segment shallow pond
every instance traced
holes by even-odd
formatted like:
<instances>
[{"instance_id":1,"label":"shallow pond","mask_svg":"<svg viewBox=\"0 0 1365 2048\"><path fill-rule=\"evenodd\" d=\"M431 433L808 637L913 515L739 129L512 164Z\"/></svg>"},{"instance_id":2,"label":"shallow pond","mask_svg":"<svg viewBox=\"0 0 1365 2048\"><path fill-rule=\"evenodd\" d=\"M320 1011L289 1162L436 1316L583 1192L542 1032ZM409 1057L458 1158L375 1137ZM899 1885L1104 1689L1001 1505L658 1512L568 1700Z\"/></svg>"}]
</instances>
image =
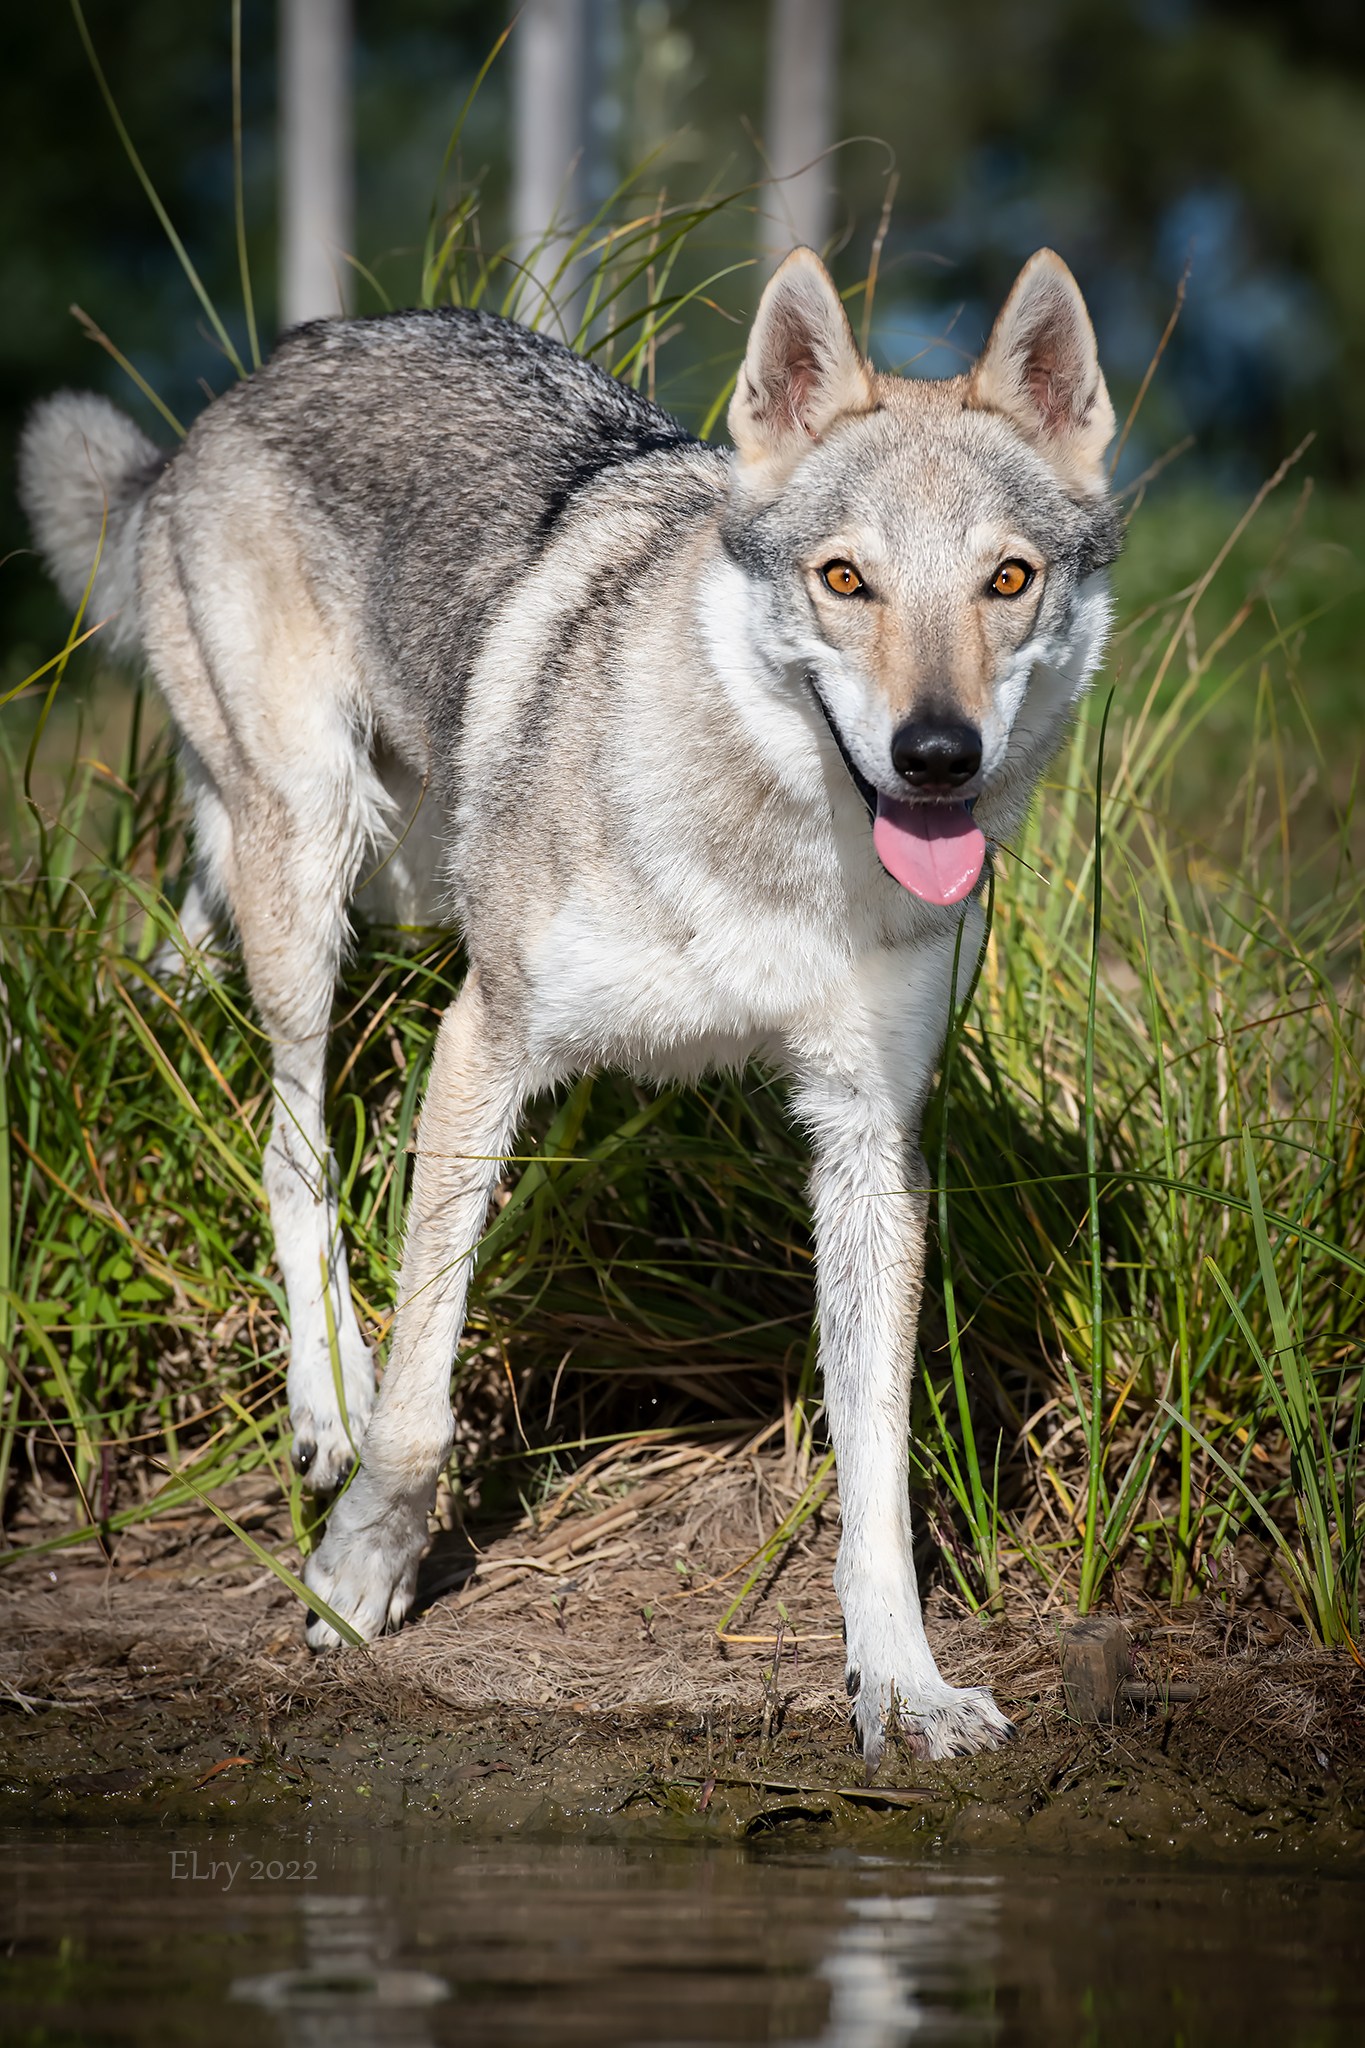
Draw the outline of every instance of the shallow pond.
<instances>
[{"instance_id":1,"label":"shallow pond","mask_svg":"<svg viewBox=\"0 0 1365 2048\"><path fill-rule=\"evenodd\" d=\"M0 1833L0 2035L6 2043L271 2044L546 2044L823 2043L835 2048L896 2048L903 2043L1095 2044L1095 2048L1218 2048L1365 2041L1365 1876L1162 1868L1154 1862L912 1860L781 1838L742 1850L524 1842L475 1843L408 1830L266 1832L227 1828Z\"/></svg>"}]
</instances>

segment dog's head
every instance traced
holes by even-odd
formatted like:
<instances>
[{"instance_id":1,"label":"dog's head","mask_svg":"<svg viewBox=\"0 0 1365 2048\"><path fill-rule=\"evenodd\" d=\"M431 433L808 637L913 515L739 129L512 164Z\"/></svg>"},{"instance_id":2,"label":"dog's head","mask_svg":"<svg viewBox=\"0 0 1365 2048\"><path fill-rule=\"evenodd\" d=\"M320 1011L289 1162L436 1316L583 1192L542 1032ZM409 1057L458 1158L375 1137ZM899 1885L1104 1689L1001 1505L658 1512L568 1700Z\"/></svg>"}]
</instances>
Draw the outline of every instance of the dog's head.
<instances>
[{"instance_id":1,"label":"dog's head","mask_svg":"<svg viewBox=\"0 0 1365 2048\"><path fill-rule=\"evenodd\" d=\"M958 902L977 883L986 847L971 810L993 788L1037 775L1099 657L1109 616L1103 570L1118 552L1119 526L1102 462L1115 423L1082 295L1064 263L1042 250L1023 269L974 368L951 381L909 380L874 372L858 348L836 288L818 257L800 248L776 272L761 300L728 418L738 460L723 529L728 554L743 576L765 657L810 691L876 817L875 842L884 866L907 888L930 903Z\"/></svg>"}]
</instances>

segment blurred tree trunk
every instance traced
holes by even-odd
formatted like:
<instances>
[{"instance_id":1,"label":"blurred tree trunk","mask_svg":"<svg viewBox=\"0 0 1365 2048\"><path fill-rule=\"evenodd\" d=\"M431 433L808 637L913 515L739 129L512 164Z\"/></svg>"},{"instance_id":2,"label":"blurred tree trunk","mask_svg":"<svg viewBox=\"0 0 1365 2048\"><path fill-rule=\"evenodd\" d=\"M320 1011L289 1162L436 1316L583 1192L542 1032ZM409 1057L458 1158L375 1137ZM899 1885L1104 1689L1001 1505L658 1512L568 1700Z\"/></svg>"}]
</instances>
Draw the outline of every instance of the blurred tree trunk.
<instances>
[{"instance_id":1,"label":"blurred tree trunk","mask_svg":"<svg viewBox=\"0 0 1365 2048\"><path fill-rule=\"evenodd\" d=\"M281 199L280 326L345 311L349 302L352 273L346 258L354 251L354 180L352 134L352 21L350 0L280 0L280 137Z\"/></svg>"},{"instance_id":2,"label":"blurred tree trunk","mask_svg":"<svg viewBox=\"0 0 1365 2048\"><path fill-rule=\"evenodd\" d=\"M837 100L837 58L838 0L772 0L769 19L767 104L764 140L773 177L785 181L775 185L763 214L778 256L798 242L822 251L830 238L835 177L833 159L816 160L834 143Z\"/></svg>"},{"instance_id":3,"label":"blurred tree trunk","mask_svg":"<svg viewBox=\"0 0 1365 2048\"><path fill-rule=\"evenodd\" d=\"M512 37L514 112L514 166L512 224L519 255L539 284L548 289L562 258L563 236L546 241L552 223L576 225L581 209L583 158L587 127L589 0L524 0ZM520 299L523 316L534 320L543 308L541 294L530 288ZM555 293L561 301L565 296L563 280Z\"/></svg>"}]
</instances>

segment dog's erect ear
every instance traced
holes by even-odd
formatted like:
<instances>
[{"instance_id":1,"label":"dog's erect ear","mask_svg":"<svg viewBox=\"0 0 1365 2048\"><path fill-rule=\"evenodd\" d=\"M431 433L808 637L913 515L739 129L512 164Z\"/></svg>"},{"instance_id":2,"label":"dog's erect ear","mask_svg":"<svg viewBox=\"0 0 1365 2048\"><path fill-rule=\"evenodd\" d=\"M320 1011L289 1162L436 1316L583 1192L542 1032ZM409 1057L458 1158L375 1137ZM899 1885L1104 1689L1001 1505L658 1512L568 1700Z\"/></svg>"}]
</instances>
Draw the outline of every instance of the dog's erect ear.
<instances>
[{"instance_id":1,"label":"dog's erect ear","mask_svg":"<svg viewBox=\"0 0 1365 2048\"><path fill-rule=\"evenodd\" d=\"M1099 365L1093 329L1078 285L1064 262L1051 250L1042 249L1026 263L996 321L984 352L969 375L969 404L1005 415L1071 486L1090 491L1103 487L1102 457L1115 431L1115 417Z\"/></svg>"},{"instance_id":2,"label":"dog's erect ear","mask_svg":"<svg viewBox=\"0 0 1365 2048\"><path fill-rule=\"evenodd\" d=\"M820 259L809 249L797 248L786 258L765 289L753 325L728 416L729 431L743 463L785 469L841 417L872 410L876 402L871 370L859 351L836 287Z\"/></svg>"}]
</instances>

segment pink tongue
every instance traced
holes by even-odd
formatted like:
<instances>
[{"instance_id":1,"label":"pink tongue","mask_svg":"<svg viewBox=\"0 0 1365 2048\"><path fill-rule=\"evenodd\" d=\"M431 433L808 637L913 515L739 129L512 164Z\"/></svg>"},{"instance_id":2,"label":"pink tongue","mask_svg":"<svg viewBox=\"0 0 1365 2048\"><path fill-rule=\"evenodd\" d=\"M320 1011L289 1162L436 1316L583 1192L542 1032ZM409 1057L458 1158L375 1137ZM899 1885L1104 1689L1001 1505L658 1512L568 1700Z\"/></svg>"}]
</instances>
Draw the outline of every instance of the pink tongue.
<instances>
[{"instance_id":1,"label":"pink tongue","mask_svg":"<svg viewBox=\"0 0 1365 2048\"><path fill-rule=\"evenodd\" d=\"M946 806L906 804L879 794L873 836L876 853L887 872L914 896L935 905L951 905L967 897L979 877L985 857L985 839L964 803Z\"/></svg>"}]
</instances>

